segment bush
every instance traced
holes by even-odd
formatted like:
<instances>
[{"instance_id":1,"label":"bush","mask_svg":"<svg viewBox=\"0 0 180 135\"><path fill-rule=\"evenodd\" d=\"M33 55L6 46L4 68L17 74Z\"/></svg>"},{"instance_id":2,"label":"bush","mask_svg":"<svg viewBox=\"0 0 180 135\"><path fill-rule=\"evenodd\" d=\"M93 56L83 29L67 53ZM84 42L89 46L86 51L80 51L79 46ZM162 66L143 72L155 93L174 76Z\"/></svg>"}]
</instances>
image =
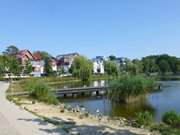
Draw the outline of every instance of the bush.
<instances>
[{"instance_id":1,"label":"bush","mask_svg":"<svg viewBox=\"0 0 180 135\"><path fill-rule=\"evenodd\" d=\"M4 80L3 76L0 76L0 81L4 81L5 79Z\"/></svg>"},{"instance_id":2,"label":"bush","mask_svg":"<svg viewBox=\"0 0 180 135\"><path fill-rule=\"evenodd\" d=\"M58 102L58 101L54 94L51 92L50 87L47 86L49 85L47 85L42 81L35 79L31 79L33 80L28 80L25 85L25 89L29 91L30 91L32 97L33 97L40 101L50 104L57 104Z\"/></svg>"},{"instance_id":3,"label":"bush","mask_svg":"<svg viewBox=\"0 0 180 135\"><path fill-rule=\"evenodd\" d=\"M141 112L136 114L136 121L139 126L143 126L141 125L146 126L150 126L153 122L153 117L152 113L151 113L147 111L143 112Z\"/></svg>"},{"instance_id":4,"label":"bush","mask_svg":"<svg viewBox=\"0 0 180 135\"><path fill-rule=\"evenodd\" d=\"M162 119L164 123L170 126L175 127L180 127L180 115L179 115L175 112L173 111L169 111L171 112L167 112L164 114Z\"/></svg>"}]
</instances>

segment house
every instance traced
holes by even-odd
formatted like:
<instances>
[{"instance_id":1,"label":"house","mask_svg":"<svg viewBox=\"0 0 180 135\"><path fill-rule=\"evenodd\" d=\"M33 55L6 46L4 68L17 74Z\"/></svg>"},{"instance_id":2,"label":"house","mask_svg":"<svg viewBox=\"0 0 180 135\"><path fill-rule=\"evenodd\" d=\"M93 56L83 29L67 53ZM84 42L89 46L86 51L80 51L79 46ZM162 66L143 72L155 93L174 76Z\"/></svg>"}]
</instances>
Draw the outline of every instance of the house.
<instances>
[{"instance_id":1,"label":"house","mask_svg":"<svg viewBox=\"0 0 180 135\"><path fill-rule=\"evenodd\" d=\"M118 70L120 71L124 71L128 62L131 61L127 58L123 57L117 57L115 61L115 62L117 65Z\"/></svg>"},{"instance_id":2,"label":"house","mask_svg":"<svg viewBox=\"0 0 180 135\"><path fill-rule=\"evenodd\" d=\"M16 57L23 67L24 66L25 66L28 60L29 61L30 61L34 59L34 57L30 51L28 50L22 50L20 51L19 51L17 55L16 56Z\"/></svg>"},{"instance_id":3,"label":"house","mask_svg":"<svg viewBox=\"0 0 180 135\"><path fill-rule=\"evenodd\" d=\"M35 60L31 61L31 64L33 68L33 72L31 74L32 76L37 77L41 77L44 73L44 64L45 64L43 60L40 60L36 61L38 60Z\"/></svg>"},{"instance_id":4,"label":"house","mask_svg":"<svg viewBox=\"0 0 180 135\"><path fill-rule=\"evenodd\" d=\"M26 66L27 68L27 63L32 61L34 58L32 54L29 50L22 50L18 52L16 56L17 59L21 65L22 71L21 70L21 75L24 75L25 74Z\"/></svg>"},{"instance_id":5,"label":"house","mask_svg":"<svg viewBox=\"0 0 180 135\"><path fill-rule=\"evenodd\" d=\"M104 57L102 56L98 56L92 60L93 64L93 73L96 74L104 74L105 73L104 66Z\"/></svg>"},{"instance_id":6,"label":"house","mask_svg":"<svg viewBox=\"0 0 180 135\"><path fill-rule=\"evenodd\" d=\"M77 53L72 53L68 54L59 55L55 58L57 59L57 64L58 70L63 69L64 73L67 74L69 73L69 70L73 62L75 57L79 56L79 54Z\"/></svg>"},{"instance_id":7,"label":"house","mask_svg":"<svg viewBox=\"0 0 180 135\"><path fill-rule=\"evenodd\" d=\"M57 62L56 58L52 57L51 58L51 66L53 71L56 72L57 72L58 67L57 66Z\"/></svg>"},{"instance_id":8,"label":"house","mask_svg":"<svg viewBox=\"0 0 180 135\"><path fill-rule=\"evenodd\" d=\"M44 73L44 67L45 63L40 53L41 52L37 52L33 53L33 55L34 58L31 62L31 64L33 68L33 72L31 74L32 76L37 77L41 77Z\"/></svg>"},{"instance_id":9,"label":"house","mask_svg":"<svg viewBox=\"0 0 180 135\"><path fill-rule=\"evenodd\" d=\"M118 57L117 59L116 57L115 63L119 66L125 65L127 60L127 58L122 57Z\"/></svg>"}]
</instances>

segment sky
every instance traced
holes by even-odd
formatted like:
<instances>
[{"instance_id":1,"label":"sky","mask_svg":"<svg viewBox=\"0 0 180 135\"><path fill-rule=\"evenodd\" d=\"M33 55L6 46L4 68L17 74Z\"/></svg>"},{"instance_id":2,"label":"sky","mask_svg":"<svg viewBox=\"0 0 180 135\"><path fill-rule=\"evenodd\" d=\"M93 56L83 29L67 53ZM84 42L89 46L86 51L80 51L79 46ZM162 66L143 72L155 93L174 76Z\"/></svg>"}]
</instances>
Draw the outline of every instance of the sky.
<instances>
[{"instance_id":1,"label":"sky","mask_svg":"<svg viewBox=\"0 0 180 135\"><path fill-rule=\"evenodd\" d=\"M28 49L32 51L41 50L48 52L54 56L66 53L77 52L88 57L92 58L96 56L107 56L113 54L120 57L139 58L149 55L156 54L168 54L180 57L180 0L0 0L0 52L4 51L8 45L15 45L21 49Z\"/></svg>"}]
</instances>

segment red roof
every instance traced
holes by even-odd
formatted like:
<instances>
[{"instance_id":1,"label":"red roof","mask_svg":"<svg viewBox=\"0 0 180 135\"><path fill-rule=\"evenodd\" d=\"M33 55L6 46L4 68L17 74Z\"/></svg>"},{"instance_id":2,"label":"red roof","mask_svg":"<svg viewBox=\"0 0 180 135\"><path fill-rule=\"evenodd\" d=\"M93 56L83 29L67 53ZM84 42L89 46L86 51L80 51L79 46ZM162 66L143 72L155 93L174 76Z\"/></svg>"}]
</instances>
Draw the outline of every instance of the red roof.
<instances>
[{"instance_id":1,"label":"red roof","mask_svg":"<svg viewBox=\"0 0 180 135\"><path fill-rule=\"evenodd\" d=\"M34 60L42 60L42 56L41 56L40 52L36 52L34 53L33 54Z\"/></svg>"},{"instance_id":2,"label":"red roof","mask_svg":"<svg viewBox=\"0 0 180 135\"><path fill-rule=\"evenodd\" d=\"M22 50L18 52L17 57L22 58L23 57L27 57L29 59L33 59L33 57L32 53L28 50Z\"/></svg>"}]
</instances>

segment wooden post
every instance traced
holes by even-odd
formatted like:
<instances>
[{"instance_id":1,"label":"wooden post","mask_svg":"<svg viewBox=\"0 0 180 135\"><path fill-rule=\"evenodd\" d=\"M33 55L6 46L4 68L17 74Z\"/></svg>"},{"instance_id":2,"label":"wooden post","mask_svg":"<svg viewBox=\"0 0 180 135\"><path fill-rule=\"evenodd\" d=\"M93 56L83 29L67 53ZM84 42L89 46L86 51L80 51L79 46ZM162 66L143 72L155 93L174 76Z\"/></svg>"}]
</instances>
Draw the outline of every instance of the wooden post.
<instances>
[{"instance_id":1,"label":"wooden post","mask_svg":"<svg viewBox=\"0 0 180 135\"><path fill-rule=\"evenodd\" d=\"M99 91L96 91L96 95L98 96L99 95Z\"/></svg>"}]
</instances>

